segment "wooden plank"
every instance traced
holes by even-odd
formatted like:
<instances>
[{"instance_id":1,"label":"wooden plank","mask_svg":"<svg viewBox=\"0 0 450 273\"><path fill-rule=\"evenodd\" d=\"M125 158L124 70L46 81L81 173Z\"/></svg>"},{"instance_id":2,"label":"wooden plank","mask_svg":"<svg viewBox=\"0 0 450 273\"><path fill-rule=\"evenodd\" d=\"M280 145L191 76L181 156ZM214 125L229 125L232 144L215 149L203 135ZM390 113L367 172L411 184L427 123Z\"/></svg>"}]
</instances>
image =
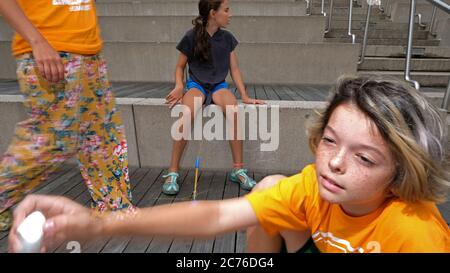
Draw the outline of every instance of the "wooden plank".
<instances>
[{"instance_id":1,"label":"wooden plank","mask_svg":"<svg viewBox=\"0 0 450 273\"><path fill-rule=\"evenodd\" d=\"M290 86L291 90L295 91L303 97L304 97L306 101L316 101L321 100L320 96L318 96L316 91L309 88L308 86L304 85L298 85L296 86Z\"/></svg>"},{"instance_id":2,"label":"wooden plank","mask_svg":"<svg viewBox=\"0 0 450 273\"><path fill-rule=\"evenodd\" d=\"M199 178L197 192L197 196L196 200L206 200L208 196L208 193L210 189L213 176L213 172L202 172L199 174ZM194 238L184 238L182 239L174 239L168 253L189 253L194 245ZM191 184L185 184L184 188L188 189L193 188L194 180ZM188 182L189 183L189 179Z\"/></svg>"},{"instance_id":3,"label":"wooden plank","mask_svg":"<svg viewBox=\"0 0 450 273\"><path fill-rule=\"evenodd\" d=\"M213 251L213 253L235 253L236 232L232 232L232 233L216 236ZM228 174L221 172L218 173L219 178L225 180L225 187L223 195L223 199L236 198L239 194L239 186L237 183L233 183L227 180L229 179Z\"/></svg>"},{"instance_id":4,"label":"wooden plank","mask_svg":"<svg viewBox=\"0 0 450 273\"><path fill-rule=\"evenodd\" d=\"M107 244L111 239L112 238L99 238L101 239L90 242L87 246L84 252L89 253L100 253ZM131 188L132 192L135 187L136 187L138 183L145 175L147 173L150 171L148 168L140 168L135 172L133 176L130 176L130 181L134 181L132 182L131 183ZM90 204L91 200L86 201L86 205Z\"/></svg>"},{"instance_id":5,"label":"wooden plank","mask_svg":"<svg viewBox=\"0 0 450 273\"><path fill-rule=\"evenodd\" d=\"M254 98L262 100L266 100L268 99L265 89L263 85L255 85L255 91L256 97Z\"/></svg>"},{"instance_id":6,"label":"wooden plank","mask_svg":"<svg viewBox=\"0 0 450 273\"><path fill-rule=\"evenodd\" d=\"M324 88L319 86L313 85L309 85L311 86L307 86L311 89L315 91L316 91L316 93L323 101L327 99L326 98L328 94L328 90L324 89L322 89Z\"/></svg>"},{"instance_id":7,"label":"wooden plank","mask_svg":"<svg viewBox=\"0 0 450 273\"><path fill-rule=\"evenodd\" d=\"M264 88L266 92L268 99L269 100L280 100L280 99L276 93L271 86L265 85Z\"/></svg>"},{"instance_id":8,"label":"wooden plank","mask_svg":"<svg viewBox=\"0 0 450 273\"><path fill-rule=\"evenodd\" d=\"M157 92L158 90L159 89L165 85L164 83L148 83L141 86L140 90L136 91L131 94L127 95L128 97L139 98L149 97L149 96L153 97L153 93Z\"/></svg>"},{"instance_id":9,"label":"wooden plank","mask_svg":"<svg viewBox=\"0 0 450 273\"><path fill-rule=\"evenodd\" d=\"M139 183L137 185L133 190L133 196L134 204L138 207L142 207L141 202L145 194L154 183L156 183L157 178L161 175L162 169L154 168L148 171L142 179L139 179ZM121 253L127 246L129 242L132 238L132 236L128 236L126 237L119 237L111 239L106 245L102 251L104 253Z\"/></svg>"},{"instance_id":10,"label":"wooden plank","mask_svg":"<svg viewBox=\"0 0 450 273\"><path fill-rule=\"evenodd\" d=\"M214 190L213 181L214 176L214 172L210 171L206 171L201 173L202 175L199 184L199 194L197 200L211 200L215 196L211 194ZM195 239L192 244L190 251L190 253L212 253L214 242L214 237L209 239Z\"/></svg>"},{"instance_id":11,"label":"wooden plank","mask_svg":"<svg viewBox=\"0 0 450 273\"><path fill-rule=\"evenodd\" d=\"M59 177L68 172L69 170L70 172L70 165L69 167L66 163L65 165L60 166L56 171L49 175L49 177L43 182L41 184L31 191L31 193L34 193L41 188L51 183ZM0 232L0 240L7 236L9 233L9 231L3 231L5 232ZM11 208L13 209L18 205L16 205Z\"/></svg>"},{"instance_id":12,"label":"wooden plank","mask_svg":"<svg viewBox=\"0 0 450 273\"><path fill-rule=\"evenodd\" d=\"M247 89L247 93L250 98L254 98L256 97L255 90L255 85L249 85Z\"/></svg>"},{"instance_id":13,"label":"wooden plank","mask_svg":"<svg viewBox=\"0 0 450 273\"><path fill-rule=\"evenodd\" d=\"M67 176L68 175L61 175L51 183L36 192L36 193L41 194L61 195L62 194L71 189L74 185L74 181L69 179L68 181ZM7 242L8 238L9 237L5 236L0 240L0 252L6 252L8 243ZM69 176L74 173L75 169L72 169L68 174L69 174Z\"/></svg>"},{"instance_id":14,"label":"wooden plank","mask_svg":"<svg viewBox=\"0 0 450 273\"><path fill-rule=\"evenodd\" d=\"M306 100L302 95L295 91L290 88L289 86L282 85L277 88L280 89L281 89L287 94L295 101L304 101Z\"/></svg>"},{"instance_id":15,"label":"wooden plank","mask_svg":"<svg viewBox=\"0 0 450 273\"><path fill-rule=\"evenodd\" d=\"M294 99L286 92L284 88L280 88L280 86L276 85L272 85L274 86L271 86L275 93L279 96L281 100L288 101L293 101Z\"/></svg>"},{"instance_id":16,"label":"wooden plank","mask_svg":"<svg viewBox=\"0 0 450 273\"><path fill-rule=\"evenodd\" d=\"M186 180L183 185L180 189L180 191L174 201L174 203L185 201L191 201L193 197L194 186L195 174L195 169L189 172ZM173 240L169 247L167 252L172 253L189 253L193 242L193 238L173 238ZM201 177L201 172L199 175L199 180Z\"/></svg>"},{"instance_id":17,"label":"wooden plank","mask_svg":"<svg viewBox=\"0 0 450 273\"><path fill-rule=\"evenodd\" d=\"M236 248L235 252L238 253L246 253L247 241L246 230L241 230L236 233ZM254 173L253 176L254 179L257 183L263 179L266 175L265 173ZM238 196L242 197L249 193L250 192L241 189Z\"/></svg>"},{"instance_id":18,"label":"wooden plank","mask_svg":"<svg viewBox=\"0 0 450 273\"><path fill-rule=\"evenodd\" d=\"M89 207L91 201L91 197L84 182L84 179L81 178L76 186L64 195L69 198L73 198L74 201L79 203L85 206ZM96 252L99 241L104 241L103 237L101 240L97 240L90 242L84 242L80 245L82 246L81 252ZM47 252L69 252L66 248L68 242L62 242L59 246L55 246ZM137 173L138 169L134 168L130 168L130 178L133 179Z\"/></svg>"},{"instance_id":19,"label":"wooden plank","mask_svg":"<svg viewBox=\"0 0 450 273\"><path fill-rule=\"evenodd\" d=\"M159 88L151 93L144 96L146 98L164 98L173 90L174 86L174 84L170 83L163 83Z\"/></svg>"},{"instance_id":20,"label":"wooden plank","mask_svg":"<svg viewBox=\"0 0 450 273\"><path fill-rule=\"evenodd\" d=\"M140 207L149 207L154 205L158 200L161 194L162 196L161 187L163 182L162 173L157 177L155 178L155 182L151 185L144 196L140 202ZM140 237L133 237L128 243L123 252L128 253L141 253L145 252L153 238L153 236L150 236L146 238ZM184 173L180 171L180 179L182 182Z\"/></svg>"},{"instance_id":21,"label":"wooden plank","mask_svg":"<svg viewBox=\"0 0 450 273\"><path fill-rule=\"evenodd\" d=\"M184 180L184 181L180 186L180 192L172 199L169 201L172 203L184 201L190 201L192 196L194 182L195 170L189 170L187 175ZM153 239L148 248L146 252L155 253L167 253L169 250L174 239L170 236L164 237L158 236ZM162 199L160 198L158 202ZM162 202L166 204L168 203ZM158 205L162 203L158 203Z\"/></svg>"},{"instance_id":22,"label":"wooden plank","mask_svg":"<svg viewBox=\"0 0 450 273\"><path fill-rule=\"evenodd\" d=\"M161 192L161 188L163 181L162 174L156 178L154 183L150 186L147 192L144 196L141 201L141 207L148 207L156 205L171 203L175 197L166 195ZM128 253L141 253L146 252L150 244L153 240L155 236L150 236L146 237L133 237L129 242L123 252ZM181 187L187 175L187 171L182 170L178 173L180 174L178 182Z\"/></svg>"}]
</instances>

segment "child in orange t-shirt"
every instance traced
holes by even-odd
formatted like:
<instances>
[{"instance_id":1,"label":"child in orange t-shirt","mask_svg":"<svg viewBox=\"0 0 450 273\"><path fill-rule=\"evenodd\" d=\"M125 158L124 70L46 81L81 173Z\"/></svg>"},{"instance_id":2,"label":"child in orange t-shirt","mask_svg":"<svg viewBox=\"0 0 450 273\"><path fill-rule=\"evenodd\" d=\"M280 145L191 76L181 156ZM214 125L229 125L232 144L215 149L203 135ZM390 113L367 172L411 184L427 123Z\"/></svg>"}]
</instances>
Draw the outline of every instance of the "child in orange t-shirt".
<instances>
[{"instance_id":1,"label":"child in orange t-shirt","mask_svg":"<svg viewBox=\"0 0 450 273\"><path fill-rule=\"evenodd\" d=\"M139 209L134 215L113 213L94 218L88 210L68 199L43 196L30 196L17 208L13 231L33 209L41 210L47 217L45 245L56 239L83 239L116 234L190 236L210 236L251 227L248 233L250 237L249 251L279 251L283 236L288 251L295 251L303 246L310 237L320 252L450 252L450 230L436 207L435 202L443 201L449 186L448 168L445 164L444 138L442 121L436 109L416 90L400 82L375 78L355 77L344 77L335 86L329 106L321 113L309 131L310 144L316 156L315 164L306 166L299 174L280 180L281 176L273 176L264 179L261 185L276 184L267 189L256 189L245 197L219 201L207 201L189 202ZM12 231L10 238L12 251L17 249L17 236Z\"/></svg>"}]
</instances>

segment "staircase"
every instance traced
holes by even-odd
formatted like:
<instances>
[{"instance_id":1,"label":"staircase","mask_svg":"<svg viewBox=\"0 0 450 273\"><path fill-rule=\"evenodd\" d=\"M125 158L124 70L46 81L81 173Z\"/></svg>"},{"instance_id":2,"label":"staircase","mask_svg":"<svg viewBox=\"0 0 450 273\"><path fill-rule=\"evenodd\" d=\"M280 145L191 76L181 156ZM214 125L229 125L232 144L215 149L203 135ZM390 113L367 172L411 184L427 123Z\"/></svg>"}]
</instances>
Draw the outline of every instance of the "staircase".
<instances>
[{"instance_id":1,"label":"staircase","mask_svg":"<svg viewBox=\"0 0 450 273\"><path fill-rule=\"evenodd\" d=\"M400 13L409 15L409 4L398 0L394 5L395 14L388 16L376 6L373 7L369 27L367 48L365 61L357 67L358 73L364 75L373 74L386 75L403 79L404 75L406 50L408 35L408 24L403 18L400 22L390 19ZM413 52L411 66L411 78L418 81L424 87L446 87L449 81L450 71L450 47L440 47L440 40L430 33L428 26L422 27L416 22L414 29ZM345 1L346 5L340 5L334 8L331 31L325 35L325 42L336 43L348 43L352 41L348 33L348 9L349 1ZM356 42L362 44L366 20L367 6L362 0L358 2L363 4L357 4L353 8L352 33L356 35ZM431 12L430 5L425 5L426 9L420 7L426 3L419 1L417 11L429 16ZM314 8L315 13L320 13L319 1L316 1ZM429 17L423 16L425 24L429 22Z\"/></svg>"}]
</instances>

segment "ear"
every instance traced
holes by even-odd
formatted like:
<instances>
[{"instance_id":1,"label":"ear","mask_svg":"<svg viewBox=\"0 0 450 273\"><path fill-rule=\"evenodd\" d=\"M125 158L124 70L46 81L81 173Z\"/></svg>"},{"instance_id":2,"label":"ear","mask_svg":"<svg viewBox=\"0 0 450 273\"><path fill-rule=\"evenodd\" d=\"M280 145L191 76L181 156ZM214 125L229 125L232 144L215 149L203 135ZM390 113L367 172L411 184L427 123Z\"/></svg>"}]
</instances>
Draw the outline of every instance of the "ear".
<instances>
[{"instance_id":1,"label":"ear","mask_svg":"<svg viewBox=\"0 0 450 273\"><path fill-rule=\"evenodd\" d=\"M211 9L209 13L209 17L212 18L214 18L217 12L213 9Z\"/></svg>"}]
</instances>

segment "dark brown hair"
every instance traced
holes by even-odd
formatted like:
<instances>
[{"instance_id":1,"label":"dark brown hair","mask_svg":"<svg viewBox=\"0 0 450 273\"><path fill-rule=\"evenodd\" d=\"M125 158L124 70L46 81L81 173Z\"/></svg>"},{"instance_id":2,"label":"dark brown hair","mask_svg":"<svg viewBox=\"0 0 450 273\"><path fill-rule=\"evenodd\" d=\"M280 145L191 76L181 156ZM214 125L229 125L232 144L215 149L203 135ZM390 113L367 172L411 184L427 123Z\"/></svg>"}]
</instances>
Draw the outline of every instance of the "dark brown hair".
<instances>
[{"instance_id":1,"label":"dark brown hair","mask_svg":"<svg viewBox=\"0 0 450 273\"><path fill-rule=\"evenodd\" d=\"M199 15L192 22L194 26L194 56L200 59L201 62L206 62L206 63L210 61L210 50L209 35L206 28L207 26L209 15L211 10L217 11L220 7L223 1L224 0L200 0L198 5Z\"/></svg>"}]
</instances>

